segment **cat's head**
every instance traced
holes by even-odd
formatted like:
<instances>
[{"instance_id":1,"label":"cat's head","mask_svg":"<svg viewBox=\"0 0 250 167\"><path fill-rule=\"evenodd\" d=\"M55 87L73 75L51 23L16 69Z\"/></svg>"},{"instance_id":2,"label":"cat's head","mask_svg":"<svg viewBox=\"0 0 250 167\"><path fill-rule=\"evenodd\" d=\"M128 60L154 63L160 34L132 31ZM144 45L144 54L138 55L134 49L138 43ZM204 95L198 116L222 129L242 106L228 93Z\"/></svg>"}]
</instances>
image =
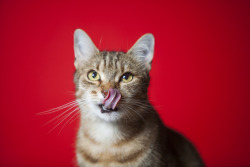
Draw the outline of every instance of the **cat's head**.
<instances>
[{"instance_id":1,"label":"cat's head","mask_svg":"<svg viewBox=\"0 0 250 167\"><path fill-rule=\"evenodd\" d=\"M75 74L76 96L83 115L92 119L101 119L107 121L117 121L122 119L126 119L130 120L138 118L139 120L143 113L143 112L147 112L147 90L149 83L149 72L151 68L151 63L153 58L154 48L154 38L152 34L145 34L139 39L127 53L119 52L99 51L90 38L84 31L77 29L74 34L75 66L76 70Z\"/></svg>"}]
</instances>

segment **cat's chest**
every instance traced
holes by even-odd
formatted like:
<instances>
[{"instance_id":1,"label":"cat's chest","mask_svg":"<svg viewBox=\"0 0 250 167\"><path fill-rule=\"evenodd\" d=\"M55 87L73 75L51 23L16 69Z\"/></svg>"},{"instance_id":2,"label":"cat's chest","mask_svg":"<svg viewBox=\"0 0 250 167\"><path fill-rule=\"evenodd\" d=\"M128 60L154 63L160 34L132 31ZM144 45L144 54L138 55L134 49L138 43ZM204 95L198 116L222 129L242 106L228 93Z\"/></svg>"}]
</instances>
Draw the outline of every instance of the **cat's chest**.
<instances>
[{"instance_id":1,"label":"cat's chest","mask_svg":"<svg viewBox=\"0 0 250 167\"><path fill-rule=\"evenodd\" d=\"M111 127L103 125L103 127L94 126L96 128L90 128L86 131L79 132L78 136L77 147L77 153L78 161L82 161L82 163L86 164L98 164L101 166L105 164L110 164L107 166L117 166L118 163L122 166L129 163L133 163L134 165L140 163L147 154L148 150L148 145L143 142L143 138L132 136L129 138L124 138L123 136L116 127Z\"/></svg>"},{"instance_id":2,"label":"cat's chest","mask_svg":"<svg viewBox=\"0 0 250 167\"><path fill-rule=\"evenodd\" d=\"M96 144L99 143L103 145L109 145L113 143L115 143L123 138L122 136L123 136L121 132L118 127L113 124L109 123L101 122L97 123L89 123L81 129L80 128L79 135L85 140L89 140Z\"/></svg>"}]
</instances>

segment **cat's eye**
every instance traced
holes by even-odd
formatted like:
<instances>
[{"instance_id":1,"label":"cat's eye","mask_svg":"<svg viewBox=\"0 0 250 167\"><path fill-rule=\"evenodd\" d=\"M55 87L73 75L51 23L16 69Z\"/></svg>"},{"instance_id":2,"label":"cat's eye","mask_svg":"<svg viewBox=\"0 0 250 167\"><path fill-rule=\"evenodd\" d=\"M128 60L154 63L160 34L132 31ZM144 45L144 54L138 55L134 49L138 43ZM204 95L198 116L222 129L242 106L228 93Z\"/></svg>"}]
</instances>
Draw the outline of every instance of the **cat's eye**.
<instances>
[{"instance_id":1,"label":"cat's eye","mask_svg":"<svg viewBox=\"0 0 250 167\"><path fill-rule=\"evenodd\" d=\"M100 75L95 71L93 70L89 72L87 76L88 76L88 79L92 81L96 81L100 80Z\"/></svg>"},{"instance_id":2,"label":"cat's eye","mask_svg":"<svg viewBox=\"0 0 250 167\"><path fill-rule=\"evenodd\" d=\"M124 74L123 74L121 78L121 82L126 83L127 83L133 80L133 75L130 73L126 73Z\"/></svg>"}]
</instances>

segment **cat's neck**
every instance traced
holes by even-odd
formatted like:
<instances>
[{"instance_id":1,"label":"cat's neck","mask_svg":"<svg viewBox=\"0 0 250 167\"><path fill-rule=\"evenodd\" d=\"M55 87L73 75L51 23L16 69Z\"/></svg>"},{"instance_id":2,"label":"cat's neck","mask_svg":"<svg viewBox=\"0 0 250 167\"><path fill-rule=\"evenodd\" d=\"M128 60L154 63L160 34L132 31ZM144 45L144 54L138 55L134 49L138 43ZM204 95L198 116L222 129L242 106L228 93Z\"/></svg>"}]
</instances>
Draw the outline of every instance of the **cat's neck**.
<instances>
[{"instance_id":1,"label":"cat's neck","mask_svg":"<svg viewBox=\"0 0 250 167\"><path fill-rule=\"evenodd\" d=\"M81 121L80 132L81 133L87 137L98 143L111 144L118 143L122 141L126 140L143 132L146 127L150 124L152 118L147 118L130 121L122 121L110 122L102 120L95 120L82 117Z\"/></svg>"}]
</instances>

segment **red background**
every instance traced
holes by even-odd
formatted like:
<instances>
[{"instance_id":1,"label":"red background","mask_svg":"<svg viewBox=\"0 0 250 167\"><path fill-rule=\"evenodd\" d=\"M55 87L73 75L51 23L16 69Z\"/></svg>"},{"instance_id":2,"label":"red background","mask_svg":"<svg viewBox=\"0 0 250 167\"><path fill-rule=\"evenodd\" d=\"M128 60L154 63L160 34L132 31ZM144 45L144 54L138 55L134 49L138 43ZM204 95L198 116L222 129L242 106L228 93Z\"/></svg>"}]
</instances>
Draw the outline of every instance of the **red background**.
<instances>
[{"instance_id":1,"label":"red background","mask_svg":"<svg viewBox=\"0 0 250 167\"><path fill-rule=\"evenodd\" d=\"M0 5L0 72L1 76L0 89L0 166L15 167L44 166L49 167L62 166L74 166L74 141L78 125L77 120L63 128L65 121L49 133L54 126L55 121L43 126L47 122L58 115L58 113L42 116L35 114L74 100L74 91L73 76L74 70L73 33L76 28L82 28L87 32L99 49L118 50L128 50L140 36L149 32L153 33L156 39L155 52L151 74L151 85L149 89L150 98L167 125L183 133L195 143L208 167L250 166L249 152L250 148L250 123L250 81L249 77L250 65L250 1L206 1L199 2L141 1L83 1L79 2L21 1L1 0Z\"/></svg>"}]
</instances>

